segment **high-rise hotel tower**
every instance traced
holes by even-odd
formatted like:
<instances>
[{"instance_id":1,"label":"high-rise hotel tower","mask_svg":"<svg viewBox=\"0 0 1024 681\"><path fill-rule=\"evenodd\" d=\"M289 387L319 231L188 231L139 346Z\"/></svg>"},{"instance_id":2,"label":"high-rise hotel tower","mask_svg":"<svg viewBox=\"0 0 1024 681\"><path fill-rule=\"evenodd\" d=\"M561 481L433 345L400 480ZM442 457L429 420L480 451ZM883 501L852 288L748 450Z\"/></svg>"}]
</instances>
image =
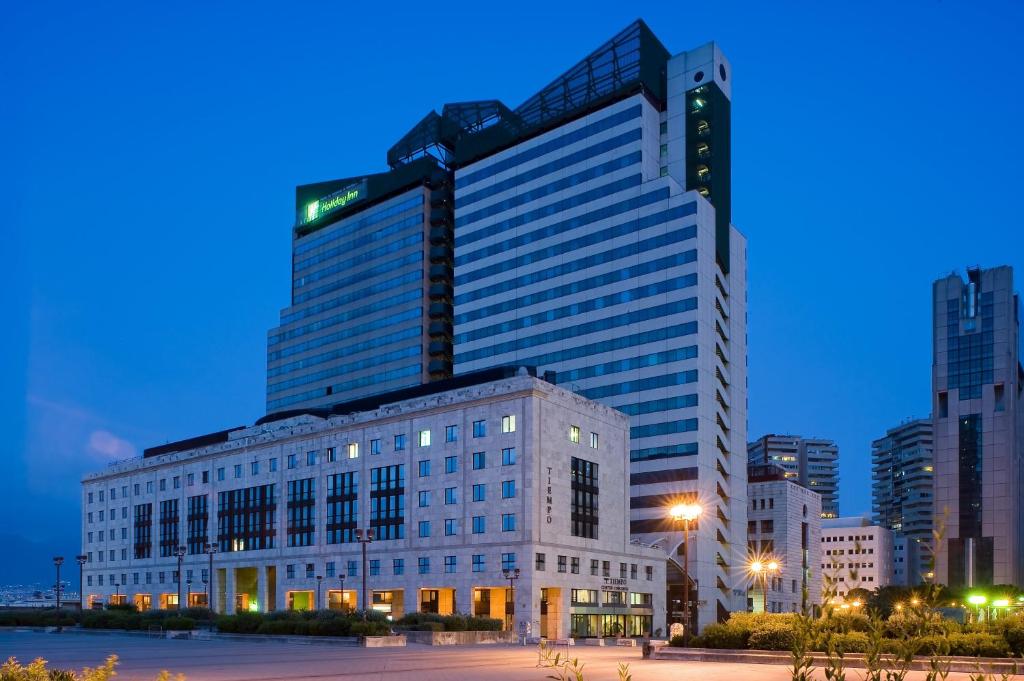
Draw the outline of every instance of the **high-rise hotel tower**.
<instances>
[{"instance_id":1,"label":"high-rise hotel tower","mask_svg":"<svg viewBox=\"0 0 1024 681\"><path fill-rule=\"evenodd\" d=\"M501 125L456 168L454 353L455 373L514 362L556 372L556 383L621 410L631 417L632 534L648 542L665 538L665 547L676 554L680 539L666 513L677 500L696 496L705 508L688 553L703 625L744 604L737 595L745 558L746 464L746 242L730 224L730 65L714 43L672 57L643 24L637 23L592 54L512 112L525 132L503 140Z\"/></svg>"},{"instance_id":2,"label":"high-rise hotel tower","mask_svg":"<svg viewBox=\"0 0 1024 681\"><path fill-rule=\"evenodd\" d=\"M668 518L671 505L698 499L704 512L691 529L689 553L692 607L700 627L745 606L746 510L746 239L731 225L730 134L731 66L714 43L673 56L642 21L636 21L514 110L495 100L449 104L428 114L388 151L389 172L298 188L292 306L282 313L282 326L270 333L268 411L290 410L340 401L339 392L354 396L499 365L533 365L564 387L625 412L631 418L631 533L638 541L660 544L673 558L668 572L676 620L682 619L682 527Z\"/></svg>"},{"instance_id":3,"label":"high-rise hotel tower","mask_svg":"<svg viewBox=\"0 0 1024 681\"><path fill-rule=\"evenodd\" d=\"M1014 292L1012 267L1003 266L990 269L968 268L966 281L956 272L933 283L933 369L934 527L942 534L935 553L935 581L955 587L981 585L1024 583L1024 521L1024 505L1021 500L1024 446L1024 371L1020 363L1020 297Z\"/></svg>"}]
</instances>

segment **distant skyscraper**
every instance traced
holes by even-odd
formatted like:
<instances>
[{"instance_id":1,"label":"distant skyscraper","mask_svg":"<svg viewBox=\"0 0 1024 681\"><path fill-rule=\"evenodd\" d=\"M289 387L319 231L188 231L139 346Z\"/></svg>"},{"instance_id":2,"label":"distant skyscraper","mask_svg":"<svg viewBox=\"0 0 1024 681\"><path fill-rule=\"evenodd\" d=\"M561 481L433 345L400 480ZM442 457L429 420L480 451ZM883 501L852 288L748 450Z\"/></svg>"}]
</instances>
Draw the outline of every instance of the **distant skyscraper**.
<instances>
[{"instance_id":1,"label":"distant skyscraper","mask_svg":"<svg viewBox=\"0 0 1024 681\"><path fill-rule=\"evenodd\" d=\"M797 435L783 435L769 434L747 444L748 465L776 465L786 470L786 477L820 494L822 498L821 518L836 518L839 514L838 484L839 480L838 462L839 454L838 447L834 441L820 438L807 438Z\"/></svg>"},{"instance_id":2,"label":"distant skyscraper","mask_svg":"<svg viewBox=\"0 0 1024 681\"><path fill-rule=\"evenodd\" d=\"M932 374L934 441L934 509L936 525L942 528L943 538L936 551L936 580L950 586L1024 583L1021 486L1021 458L1024 447L1024 404L1021 400L1024 376L1019 359L1020 297L1014 292L1012 268L1005 266L988 269L968 269L966 281L956 273L933 283L933 370Z\"/></svg>"},{"instance_id":3,"label":"distant skyscraper","mask_svg":"<svg viewBox=\"0 0 1024 681\"><path fill-rule=\"evenodd\" d=\"M913 585L920 583L929 570L933 506L933 467L932 456L933 424L931 418L911 420L888 430L885 436L872 442L872 510L874 523L892 530L897 540L896 546L905 546L894 551L896 561L894 577L897 582ZM899 543L901 537L906 538L907 542Z\"/></svg>"}]
</instances>

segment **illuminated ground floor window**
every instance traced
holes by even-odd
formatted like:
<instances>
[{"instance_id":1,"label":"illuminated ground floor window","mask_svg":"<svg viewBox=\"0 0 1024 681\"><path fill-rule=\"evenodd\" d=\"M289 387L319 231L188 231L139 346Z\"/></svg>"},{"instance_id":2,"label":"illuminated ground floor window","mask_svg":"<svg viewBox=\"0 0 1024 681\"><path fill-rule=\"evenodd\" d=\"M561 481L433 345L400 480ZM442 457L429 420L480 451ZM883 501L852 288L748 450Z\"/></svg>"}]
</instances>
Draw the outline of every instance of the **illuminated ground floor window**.
<instances>
[{"instance_id":1,"label":"illuminated ground floor window","mask_svg":"<svg viewBox=\"0 0 1024 681\"><path fill-rule=\"evenodd\" d=\"M616 614L573 614L571 616L571 637L576 638L601 637L638 637L651 635L653 618L651 615Z\"/></svg>"}]
</instances>

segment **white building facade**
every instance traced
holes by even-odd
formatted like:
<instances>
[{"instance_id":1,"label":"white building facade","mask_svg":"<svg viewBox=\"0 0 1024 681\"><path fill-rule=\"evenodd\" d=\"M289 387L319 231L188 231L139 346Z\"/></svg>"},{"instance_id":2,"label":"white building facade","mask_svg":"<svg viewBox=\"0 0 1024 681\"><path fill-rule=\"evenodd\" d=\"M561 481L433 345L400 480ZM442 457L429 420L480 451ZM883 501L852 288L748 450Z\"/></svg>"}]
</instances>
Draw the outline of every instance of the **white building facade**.
<instances>
[{"instance_id":1,"label":"white building facade","mask_svg":"<svg viewBox=\"0 0 1024 681\"><path fill-rule=\"evenodd\" d=\"M747 606L753 611L764 611L767 600L767 612L796 612L813 613L821 604L821 572L817 567L821 562L821 496L787 478L783 469L771 466L757 466L748 468L748 559L767 563L775 560L779 566L778 572L767 576L766 580L751 579Z\"/></svg>"},{"instance_id":2,"label":"white building facade","mask_svg":"<svg viewBox=\"0 0 1024 681\"><path fill-rule=\"evenodd\" d=\"M866 518L857 516L823 520L821 535L821 567L823 575L823 590L830 590L829 596L844 600L852 589L863 589L870 591L890 585L893 572L893 533L886 528L873 524Z\"/></svg>"},{"instance_id":3,"label":"white building facade","mask_svg":"<svg viewBox=\"0 0 1024 681\"><path fill-rule=\"evenodd\" d=\"M628 534L628 417L520 371L515 375L494 379L498 369L414 389L383 395L374 405L361 401L147 450L147 456L87 477L83 482L84 592L88 602L133 602L142 608L175 606L180 588L191 605L204 605L210 592L216 611L372 607L398 618L405 612L470 613L504 619L509 627L530 623L535 636L651 635L665 614L665 565L663 552L631 543ZM356 529L373 529L364 572ZM519 569L513 604L504 571ZM205 546L210 540L218 546L211 577ZM177 547L184 547L179 585ZM368 584L365 604L361 592L364 577Z\"/></svg>"}]
</instances>

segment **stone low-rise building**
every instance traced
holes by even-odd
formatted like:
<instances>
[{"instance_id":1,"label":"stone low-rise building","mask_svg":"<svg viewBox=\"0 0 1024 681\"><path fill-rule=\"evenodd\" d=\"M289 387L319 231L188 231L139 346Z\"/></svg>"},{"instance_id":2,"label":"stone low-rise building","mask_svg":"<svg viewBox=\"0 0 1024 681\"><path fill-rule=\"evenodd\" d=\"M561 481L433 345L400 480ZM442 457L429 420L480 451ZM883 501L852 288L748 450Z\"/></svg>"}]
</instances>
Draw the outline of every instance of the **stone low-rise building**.
<instances>
[{"instance_id":1,"label":"stone low-rise building","mask_svg":"<svg viewBox=\"0 0 1024 681\"><path fill-rule=\"evenodd\" d=\"M821 572L816 568L821 560L821 495L799 484L787 476L784 468L770 465L748 466L748 508L747 513L748 563L758 560L765 564L774 560L779 566L779 570L762 581L751 579L748 594L748 609L764 612L766 600L768 612L815 612L821 603Z\"/></svg>"},{"instance_id":2,"label":"stone low-rise building","mask_svg":"<svg viewBox=\"0 0 1024 681\"><path fill-rule=\"evenodd\" d=\"M828 596L843 600L852 589L863 589L870 592L890 584L893 572L893 536L889 529L873 524L865 517L856 516L824 520L821 533L821 567L823 574L823 589L829 589Z\"/></svg>"},{"instance_id":3,"label":"stone low-rise building","mask_svg":"<svg viewBox=\"0 0 1024 681\"><path fill-rule=\"evenodd\" d=\"M119 463L83 479L84 594L89 603L132 602L142 608L174 608L181 592L191 605L204 605L210 596L217 612L370 607L397 618L406 612L468 613L499 618L518 628L529 622L534 636L651 635L665 620L665 555L659 550L630 543L628 532L629 494L629 420L624 414L533 377L527 369L487 370L322 409L309 409L265 417L255 424L149 449L142 458ZM358 536L373 531L364 563Z\"/></svg>"}]
</instances>

